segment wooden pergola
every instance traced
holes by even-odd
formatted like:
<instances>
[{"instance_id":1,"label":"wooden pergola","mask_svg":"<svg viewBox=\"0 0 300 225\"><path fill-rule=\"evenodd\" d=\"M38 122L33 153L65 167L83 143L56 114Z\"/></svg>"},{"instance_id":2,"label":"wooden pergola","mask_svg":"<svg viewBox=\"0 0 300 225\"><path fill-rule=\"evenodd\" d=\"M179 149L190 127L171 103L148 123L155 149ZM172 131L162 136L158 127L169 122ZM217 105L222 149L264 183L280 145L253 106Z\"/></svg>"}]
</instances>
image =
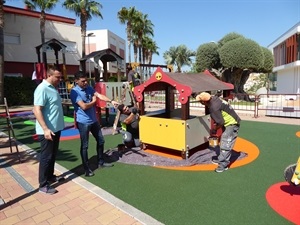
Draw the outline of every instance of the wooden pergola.
<instances>
[{"instance_id":1,"label":"wooden pergola","mask_svg":"<svg viewBox=\"0 0 300 225\"><path fill-rule=\"evenodd\" d=\"M54 50L55 60L55 65L58 69L59 67L59 55L58 57L59 52L61 52L63 61L62 63L63 65L62 71L65 79L67 78L66 67L66 57L65 59L66 47L68 47L56 39L52 39L42 44L35 47L38 59L38 64L43 63L44 65L44 70L48 69L47 68L47 49L51 49ZM42 60L41 57L41 52L42 54Z\"/></svg>"},{"instance_id":2,"label":"wooden pergola","mask_svg":"<svg viewBox=\"0 0 300 225\"><path fill-rule=\"evenodd\" d=\"M109 48L97 51L92 52L84 57L80 59L80 64L83 71L84 73L85 71L85 64L88 59L93 58L94 60L95 81L95 82L99 82L100 80L100 74L99 69L100 65L99 64L99 60L101 60L103 64L103 71L104 69L103 77L103 81L106 82L108 81L107 64L107 62L113 62L117 61L117 68L118 70L117 75L118 81L121 81L121 77L120 74L122 62L125 59Z\"/></svg>"}]
</instances>

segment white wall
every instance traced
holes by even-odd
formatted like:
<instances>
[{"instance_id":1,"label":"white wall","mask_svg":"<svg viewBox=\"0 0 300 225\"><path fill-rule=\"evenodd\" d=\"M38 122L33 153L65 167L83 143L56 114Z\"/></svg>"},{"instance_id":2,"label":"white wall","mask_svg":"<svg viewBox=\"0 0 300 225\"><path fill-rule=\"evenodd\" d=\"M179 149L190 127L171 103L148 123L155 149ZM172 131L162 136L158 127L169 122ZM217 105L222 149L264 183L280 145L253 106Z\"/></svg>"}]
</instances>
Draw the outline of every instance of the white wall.
<instances>
[{"instance_id":1,"label":"white wall","mask_svg":"<svg viewBox=\"0 0 300 225\"><path fill-rule=\"evenodd\" d=\"M277 72L277 91L272 91L272 93L285 94L297 94L300 89L300 60L297 61L289 64L278 66L273 68L273 72ZM280 44L293 35L297 33L300 33L300 22L296 24L286 32L279 37L273 42L267 48L273 52L274 47L278 46Z\"/></svg>"},{"instance_id":2,"label":"white wall","mask_svg":"<svg viewBox=\"0 0 300 225\"><path fill-rule=\"evenodd\" d=\"M7 38L11 35L16 35L20 37L20 44L13 44L5 43L4 54L4 61L21 62L37 62L37 56L35 47L41 44L39 18L35 18L27 16L22 15L10 14L5 14L5 21L4 34ZM62 42L67 41L71 43L74 43L78 51L74 53L66 53L66 64L73 65L79 65L79 61L78 61L81 57L81 38L80 27L72 24L66 24L58 22L46 21L46 26L45 39L46 41L54 38ZM53 50L46 54L50 64L54 57ZM59 53L60 62L62 62L62 57Z\"/></svg>"},{"instance_id":3,"label":"white wall","mask_svg":"<svg viewBox=\"0 0 300 225\"><path fill-rule=\"evenodd\" d=\"M89 42L91 46L91 52L93 51L97 51L105 49L110 48L110 44L116 46L116 53L120 55L120 49L124 50L124 58L126 55L126 53L125 40L112 32L106 29L101 29L103 30L91 30L87 31L87 35L89 33L94 33L95 37L89 37ZM107 66L108 72L111 73L116 73L117 71L117 62L109 62ZM123 61L122 63L122 67L121 72L125 72L126 65L125 57ZM86 44L88 44L88 37L86 37ZM95 46L95 49L93 49L93 46Z\"/></svg>"},{"instance_id":4,"label":"white wall","mask_svg":"<svg viewBox=\"0 0 300 225\"><path fill-rule=\"evenodd\" d=\"M276 93L285 94L294 94L298 92L298 89L300 89L300 68L299 66L297 67L292 67L287 69L281 70L277 72L277 89Z\"/></svg>"}]
</instances>

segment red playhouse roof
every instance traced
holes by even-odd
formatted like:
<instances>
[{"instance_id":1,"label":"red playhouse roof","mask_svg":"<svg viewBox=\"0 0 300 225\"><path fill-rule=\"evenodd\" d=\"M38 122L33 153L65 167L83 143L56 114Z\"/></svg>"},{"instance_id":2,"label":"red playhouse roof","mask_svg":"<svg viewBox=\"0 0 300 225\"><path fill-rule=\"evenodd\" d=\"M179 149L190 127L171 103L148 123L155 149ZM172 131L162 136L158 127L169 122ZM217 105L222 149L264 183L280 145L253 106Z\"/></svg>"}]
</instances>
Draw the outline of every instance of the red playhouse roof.
<instances>
[{"instance_id":1,"label":"red playhouse roof","mask_svg":"<svg viewBox=\"0 0 300 225\"><path fill-rule=\"evenodd\" d=\"M134 93L137 97L137 101L140 102L143 100L143 91L152 91L165 90L166 86L171 86L178 91L179 95L179 100L181 104L185 104L190 96L194 93L199 93L205 91L230 90L234 89L233 85L229 83L223 82L216 78L207 71L200 73L195 74L185 73L179 73L163 72L159 66L148 81L134 88Z\"/></svg>"}]
</instances>

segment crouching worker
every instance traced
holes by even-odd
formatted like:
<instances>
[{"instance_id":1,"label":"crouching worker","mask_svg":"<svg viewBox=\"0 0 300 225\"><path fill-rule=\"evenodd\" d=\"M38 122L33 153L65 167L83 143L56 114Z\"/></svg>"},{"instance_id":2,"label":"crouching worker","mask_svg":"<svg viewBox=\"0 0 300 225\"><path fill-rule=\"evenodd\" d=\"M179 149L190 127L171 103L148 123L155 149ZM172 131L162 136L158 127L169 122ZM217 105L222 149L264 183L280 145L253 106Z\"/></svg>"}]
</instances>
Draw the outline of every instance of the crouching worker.
<instances>
[{"instance_id":1,"label":"crouching worker","mask_svg":"<svg viewBox=\"0 0 300 225\"><path fill-rule=\"evenodd\" d=\"M203 92L196 96L196 100L197 100L202 104L206 106L209 110L210 116L215 122L211 131L211 134L216 134L218 129L222 127L222 133L220 141L220 154L218 155L218 159L213 159L211 163L218 164L218 166L215 171L220 172L227 170L230 163L230 161L232 150L237 138L241 120L240 118L234 110L226 101L222 100L217 96L211 96L208 92Z\"/></svg>"},{"instance_id":2,"label":"crouching worker","mask_svg":"<svg viewBox=\"0 0 300 225\"><path fill-rule=\"evenodd\" d=\"M136 147L140 147L141 144L139 138L139 118L138 109L134 107L129 108L129 107L123 104L118 105L118 109L120 112L120 116L119 120L121 124L121 128L122 128L120 132L122 134L123 142L124 145L129 148Z\"/></svg>"}]
</instances>

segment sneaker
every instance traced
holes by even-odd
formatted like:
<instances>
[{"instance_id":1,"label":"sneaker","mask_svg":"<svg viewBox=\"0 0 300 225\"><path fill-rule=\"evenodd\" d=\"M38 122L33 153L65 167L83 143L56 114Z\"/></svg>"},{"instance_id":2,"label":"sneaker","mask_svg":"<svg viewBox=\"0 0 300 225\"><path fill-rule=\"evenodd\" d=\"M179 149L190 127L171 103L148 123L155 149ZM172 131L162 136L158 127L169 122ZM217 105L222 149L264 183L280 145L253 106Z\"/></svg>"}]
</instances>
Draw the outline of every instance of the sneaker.
<instances>
[{"instance_id":1,"label":"sneaker","mask_svg":"<svg viewBox=\"0 0 300 225\"><path fill-rule=\"evenodd\" d=\"M212 159L212 164L218 165L219 164L219 160L217 159Z\"/></svg>"},{"instance_id":2,"label":"sneaker","mask_svg":"<svg viewBox=\"0 0 300 225\"><path fill-rule=\"evenodd\" d=\"M125 149L126 148L124 144L119 144L118 147L118 151L124 151Z\"/></svg>"},{"instance_id":3,"label":"sneaker","mask_svg":"<svg viewBox=\"0 0 300 225\"><path fill-rule=\"evenodd\" d=\"M85 175L86 177L90 177L94 176L94 174L90 169L86 171L85 170Z\"/></svg>"},{"instance_id":4,"label":"sneaker","mask_svg":"<svg viewBox=\"0 0 300 225\"><path fill-rule=\"evenodd\" d=\"M53 194L57 193L58 191L50 186L48 185L45 186L40 188L39 187L39 192L46 194L52 195Z\"/></svg>"},{"instance_id":5,"label":"sneaker","mask_svg":"<svg viewBox=\"0 0 300 225\"><path fill-rule=\"evenodd\" d=\"M140 144L140 149L143 150L145 150L147 148L145 144L143 143Z\"/></svg>"},{"instance_id":6,"label":"sneaker","mask_svg":"<svg viewBox=\"0 0 300 225\"><path fill-rule=\"evenodd\" d=\"M228 167L224 167L226 168L218 166L215 170L215 172L216 172L220 173L225 171L228 170Z\"/></svg>"},{"instance_id":7,"label":"sneaker","mask_svg":"<svg viewBox=\"0 0 300 225\"><path fill-rule=\"evenodd\" d=\"M62 176L58 176L54 175L47 181L50 183L61 182L65 180L66 179Z\"/></svg>"},{"instance_id":8,"label":"sneaker","mask_svg":"<svg viewBox=\"0 0 300 225\"><path fill-rule=\"evenodd\" d=\"M101 168L109 167L113 167L114 165L113 164L104 162L103 164L99 164L98 166L99 170Z\"/></svg>"}]
</instances>

